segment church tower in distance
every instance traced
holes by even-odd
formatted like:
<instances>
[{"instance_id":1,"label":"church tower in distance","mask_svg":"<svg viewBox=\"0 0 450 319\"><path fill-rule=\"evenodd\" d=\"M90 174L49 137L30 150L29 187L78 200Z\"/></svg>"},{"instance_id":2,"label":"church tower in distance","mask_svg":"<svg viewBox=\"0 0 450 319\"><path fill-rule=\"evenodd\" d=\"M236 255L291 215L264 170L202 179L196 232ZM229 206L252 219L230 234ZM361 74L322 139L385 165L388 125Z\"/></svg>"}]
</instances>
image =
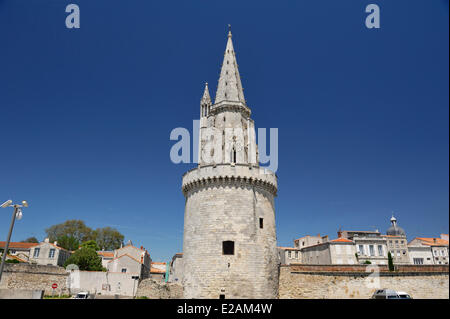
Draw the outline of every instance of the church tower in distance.
<instances>
[{"instance_id":1,"label":"church tower in distance","mask_svg":"<svg viewBox=\"0 0 450 319\"><path fill-rule=\"evenodd\" d=\"M230 30L214 103L212 103L207 83L200 104L200 121L198 167L184 173L182 181L182 190L186 199L184 221L183 255L184 273L182 282L185 298L278 298L278 259L277 255L274 198L277 192L277 176L272 172L259 166L254 123L250 117L251 111L245 100Z\"/></svg>"}]
</instances>

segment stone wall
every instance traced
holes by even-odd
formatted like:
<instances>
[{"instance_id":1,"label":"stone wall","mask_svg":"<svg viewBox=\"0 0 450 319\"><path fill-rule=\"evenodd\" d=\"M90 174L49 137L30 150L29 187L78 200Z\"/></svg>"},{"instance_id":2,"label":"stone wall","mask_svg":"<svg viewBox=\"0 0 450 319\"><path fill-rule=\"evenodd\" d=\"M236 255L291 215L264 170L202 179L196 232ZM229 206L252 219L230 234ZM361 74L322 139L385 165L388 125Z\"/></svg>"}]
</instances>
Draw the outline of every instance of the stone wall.
<instances>
[{"instance_id":1,"label":"stone wall","mask_svg":"<svg viewBox=\"0 0 450 319\"><path fill-rule=\"evenodd\" d=\"M398 266L398 271L390 272L382 266L378 269L371 265L291 265L287 266L283 265L280 269L279 299L350 299L355 298L366 299L370 298L376 289L385 288L406 292L416 299L438 298L449 299L449 266L443 266L416 265L406 266Z\"/></svg>"},{"instance_id":2,"label":"stone wall","mask_svg":"<svg viewBox=\"0 0 450 319\"><path fill-rule=\"evenodd\" d=\"M145 279L140 282L137 290L136 297L142 297L144 296L150 299L183 299L183 288L180 284L174 283L167 283L156 281L150 278L149 279Z\"/></svg>"},{"instance_id":3,"label":"stone wall","mask_svg":"<svg viewBox=\"0 0 450 319\"><path fill-rule=\"evenodd\" d=\"M227 299L258 298L276 298L278 287L278 260L276 242L274 204L273 195L262 188L230 183L223 184L199 186L188 194L186 202L183 247L183 260L184 270L182 282L184 289L185 298L201 299L205 298L218 299L220 295L224 295ZM234 241L234 253L229 255L223 254L223 241ZM258 224L261 217L263 221L263 228Z\"/></svg>"},{"instance_id":4,"label":"stone wall","mask_svg":"<svg viewBox=\"0 0 450 319\"><path fill-rule=\"evenodd\" d=\"M44 294L43 295L44 291L42 290L19 289L18 289L0 289L0 299L42 299Z\"/></svg>"},{"instance_id":5,"label":"stone wall","mask_svg":"<svg viewBox=\"0 0 450 319\"><path fill-rule=\"evenodd\" d=\"M4 270L0 284L0 289L15 289L38 290L44 290L44 295L51 295L53 290L51 287L55 282L59 287L53 292L56 294L67 294L68 292L66 285L68 274L64 268L56 266L50 266L31 264L22 263L18 264L5 264Z\"/></svg>"}]
</instances>

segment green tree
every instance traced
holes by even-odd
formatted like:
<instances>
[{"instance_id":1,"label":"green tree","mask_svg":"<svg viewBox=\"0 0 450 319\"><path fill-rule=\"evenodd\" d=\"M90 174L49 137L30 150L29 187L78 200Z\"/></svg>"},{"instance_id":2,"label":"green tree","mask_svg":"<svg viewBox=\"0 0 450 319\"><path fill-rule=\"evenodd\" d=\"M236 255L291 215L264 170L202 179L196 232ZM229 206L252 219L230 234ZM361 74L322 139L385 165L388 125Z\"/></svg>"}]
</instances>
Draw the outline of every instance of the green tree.
<instances>
[{"instance_id":1,"label":"green tree","mask_svg":"<svg viewBox=\"0 0 450 319\"><path fill-rule=\"evenodd\" d=\"M21 241L21 242L26 243L39 243L38 239L37 238L33 236Z\"/></svg>"},{"instance_id":2,"label":"green tree","mask_svg":"<svg viewBox=\"0 0 450 319\"><path fill-rule=\"evenodd\" d=\"M394 265L392 256L390 252L388 252L388 263L389 271L394 271Z\"/></svg>"},{"instance_id":3,"label":"green tree","mask_svg":"<svg viewBox=\"0 0 450 319\"><path fill-rule=\"evenodd\" d=\"M88 248L93 250L96 251L100 250L99 246L98 246L96 241L94 240L91 240L87 241L81 244L81 248Z\"/></svg>"},{"instance_id":4,"label":"green tree","mask_svg":"<svg viewBox=\"0 0 450 319\"><path fill-rule=\"evenodd\" d=\"M372 264L371 261L367 260L363 263L366 264Z\"/></svg>"},{"instance_id":5,"label":"green tree","mask_svg":"<svg viewBox=\"0 0 450 319\"><path fill-rule=\"evenodd\" d=\"M66 235L64 235L57 238L58 247L59 246L70 251L73 251L78 249L80 245L80 243L78 239L72 236Z\"/></svg>"},{"instance_id":6,"label":"green tree","mask_svg":"<svg viewBox=\"0 0 450 319\"><path fill-rule=\"evenodd\" d=\"M93 239L93 233L92 229L85 225L84 221L80 220L68 220L63 223L57 224L45 229L47 236L51 242L56 241L60 238L64 236L74 237L76 239L80 242L87 241Z\"/></svg>"},{"instance_id":7,"label":"green tree","mask_svg":"<svg viewBox=\"0 0 450 319\"><path fill-rule=\"evenodd\" d=\"M106 271L102 266L102 262L96 251L90 248L86 247L82 247L74 252L65 262L64 267L66 267L71 264L77 265L80 270L95 271Z\"/></svg>"},{"instance_id":8,"label":"green tree","mask_svg":"<svg viewBox=\"0 0 450 319\"><path fill-rule=\"evenodd\" d=\"M112 250L120 248L121 244L123 243L124 237L117 229L109 227L102 228L97 228L93 233L93 238L97 243L100 249L108 250Z\"/></svg>"}]
</instances>

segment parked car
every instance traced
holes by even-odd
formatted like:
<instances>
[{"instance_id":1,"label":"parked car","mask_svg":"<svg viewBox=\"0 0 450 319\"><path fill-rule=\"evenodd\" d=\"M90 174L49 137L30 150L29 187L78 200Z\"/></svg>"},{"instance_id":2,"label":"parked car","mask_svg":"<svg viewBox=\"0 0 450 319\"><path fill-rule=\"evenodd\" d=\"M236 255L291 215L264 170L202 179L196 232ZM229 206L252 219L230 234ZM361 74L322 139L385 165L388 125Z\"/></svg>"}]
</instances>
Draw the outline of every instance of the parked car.
<instances>
[{"instance_id":1,"label":"parked car","mask_svg":"<svg viewBox=\"0 0 450 319\"><path fill-rule=\"evenodd\" d=\"M90 299L90 295L89 292L80 292L76 294L73 298L74 299Z\"/></svg>"},{"instance_id":2,"label":"parked car","mask_svg":"<svg viewBox=\"0 0 450 319\"><path fill-rule=\"evenodd\" d=\"M401 297L397 291L390 289L383 288L385 289L381 289L374 291L376 292L372 295L372 299L406 299L406 297ZM406 293L402 292L403 296L410 296Z\"/></svg>"},{"instance_id":3,"label":"parked car","mask_svg":"<svg viewBox=\"0 0 450 319\"><path fill-rule=\"evenodd\" d=\"M400 291L397 291L398 296L399 294L400 299L412 299L412 298L408 293Z\"/></svg>"}]
</instances>

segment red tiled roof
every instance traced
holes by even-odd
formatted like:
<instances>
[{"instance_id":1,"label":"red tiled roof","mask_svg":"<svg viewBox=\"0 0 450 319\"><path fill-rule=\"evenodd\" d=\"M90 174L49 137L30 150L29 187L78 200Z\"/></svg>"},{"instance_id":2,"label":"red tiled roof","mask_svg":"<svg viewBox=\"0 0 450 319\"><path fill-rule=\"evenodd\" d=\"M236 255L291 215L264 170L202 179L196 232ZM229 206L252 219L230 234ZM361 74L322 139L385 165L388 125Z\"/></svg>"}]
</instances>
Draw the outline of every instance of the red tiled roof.
<instances>
[{"instance_id":1,"label":"red tiled roof","mask_svg":"<svg viewBox=\"0 0 450 319\"><path fill-rule=\"evenodd\" d=\"M150 273L166 273L166 270L159 269L157 268L153 268L153 266L150 270Z\"/></svg>"},{"instance_id":2,"label":"red tiled roof","mask_svg":"<svg viewBox=\"0 0 450 319\"><path fill-rule=\"evenodd\" d=\"M97 251L97 254L104 257L109 258L113 258L114 256L114 252L104 251Z\"/></svg>"},{"instance_id":3,"label":"red tiled roof","mask_svg":"<svg viewBox=\"0 0 450 319\"><path fill-rule=\"evenodd\" d=\"M331 240L331 242L348 242L352 243L354 241L344 238L339 238L337 239Z\"/></svg>"},{"instance_id":4,"label":"red tiled roof","mask_svg":"<svg viewBox=\"0 0 450 319\"><path fill-rule=\"evenodd\" d=\"M20 258L17 256L12 255L8 254L7 257L11 259L18 260L20 262L26 263L27 261L21 258Z\"/></svg>"},{"instance_id":5,"label":"red tiled roof","mask_svg":"<svg viewBox=\"0 0 450 319\"><path fill-rule=\"evenodd\" d=\"M438 246L449 245L449 242L446 240L439 238L423 238L417 237L417 239L421 240L423 244L431 246Z\"/></svg>"},{"instance_id":6,"label":"red tiled roof","mask_svg":"<svg viewBox=\"0 0 450 319\"><path fill-rule=\"evenodd\" d=\"M28 249L37 245L40 245L37 243L30 243L14 242L10 242L9 245L9 249ZM4 248L6 246L6 242L4 241L0 241L0 248Z\"/></svg>"},{"instance_id":7,"label":"red tiled roof","mask_svg":"<svg viewBox=\"0 0 450 319\"><path fill-rule=\"evenodd\" d=\"M109 261L108 262L108 263L113 262L113 261L123 257L126 256L137 262L141 264L141 262L131 256L127 254L122 254L124 255L121 255Z\"/></svg>"},{"instance_id":8,"label":"red tiled roof","mask_svg":"<svg viewBox=\"0 0 450 319\"><path fill-rule=\"evenodd\" d=\"M166 265L166 262L151 262L151 264L165 265Z\"/></svg>"}]
</instances>

